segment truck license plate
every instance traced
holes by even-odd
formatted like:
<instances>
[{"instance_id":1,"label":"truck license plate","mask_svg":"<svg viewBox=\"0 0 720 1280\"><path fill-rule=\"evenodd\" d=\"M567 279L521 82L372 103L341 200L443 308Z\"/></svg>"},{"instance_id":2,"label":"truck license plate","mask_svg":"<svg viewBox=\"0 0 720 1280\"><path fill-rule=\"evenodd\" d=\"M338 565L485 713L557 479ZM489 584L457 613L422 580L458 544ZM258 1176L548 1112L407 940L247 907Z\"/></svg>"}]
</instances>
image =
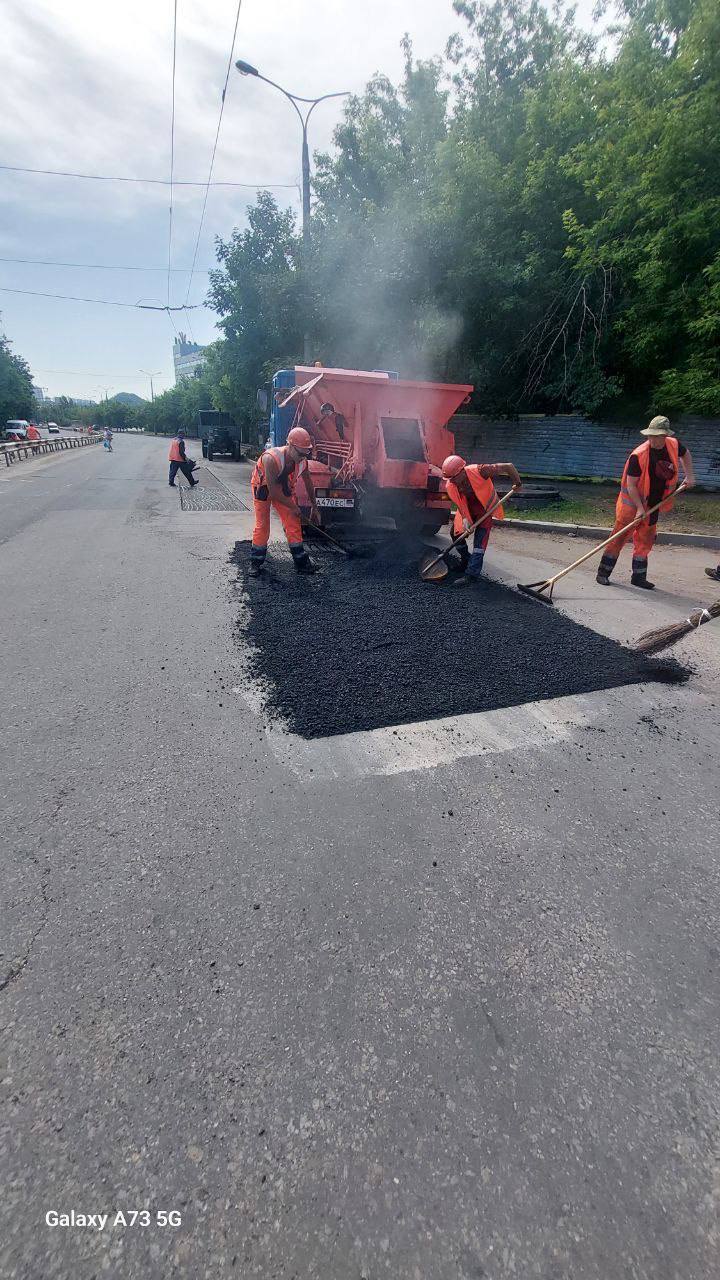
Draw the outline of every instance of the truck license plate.
<instances>
[{"instance_id":1,"label":"truck license plate","mask_svg":"<svg viewBox=\"0 0 720 1280\"><path fill-rule=\"evenodd\" d=\"M332 497L316 496L316 502L318 507L333 508L352 508L354 505L354 499L350 498L338 498Z\"/></svg>"}]
</instances>

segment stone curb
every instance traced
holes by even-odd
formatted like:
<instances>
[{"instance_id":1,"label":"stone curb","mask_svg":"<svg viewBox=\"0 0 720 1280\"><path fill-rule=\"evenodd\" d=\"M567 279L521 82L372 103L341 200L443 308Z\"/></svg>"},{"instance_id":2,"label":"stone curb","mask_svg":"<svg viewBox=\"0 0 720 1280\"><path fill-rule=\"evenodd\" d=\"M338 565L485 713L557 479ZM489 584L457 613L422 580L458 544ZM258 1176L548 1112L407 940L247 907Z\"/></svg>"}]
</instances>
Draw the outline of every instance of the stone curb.
<instances>
[{"instance_id":1,"label":"stone curb","mask_svg":"<svg viewBox=\"0 0 720 1280\"><path fill-rule=\"evenodd\" d=\"M507 527L535 532L555 533L573 537L593 539L599 542L610 536L612 530L604 527L574 525L548 521L506 519L494 522L499 527ZM720 550L720 536L674 532L658 532L657 544L666 544Z\"/></svg>"}]
</instances>

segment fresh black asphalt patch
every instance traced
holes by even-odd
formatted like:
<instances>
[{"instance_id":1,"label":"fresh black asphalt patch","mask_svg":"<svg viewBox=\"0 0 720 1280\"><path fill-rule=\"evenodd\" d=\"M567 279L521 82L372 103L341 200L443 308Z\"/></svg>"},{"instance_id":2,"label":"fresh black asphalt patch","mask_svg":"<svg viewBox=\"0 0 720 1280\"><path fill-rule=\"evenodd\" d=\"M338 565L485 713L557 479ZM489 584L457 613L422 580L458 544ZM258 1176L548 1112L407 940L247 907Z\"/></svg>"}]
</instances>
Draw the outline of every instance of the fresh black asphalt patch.
<instances>
[{"instance_id":1,"label":"fresh black asphalt patch","mask_svg":"<svg viewBox=\"0 0 720 1280\"><path fill-rule=\"evenodd\" d=\"M489 579L464 589L421 582L417 570L417 556L396 559L386 553L373 560L351 560L313 548L312 555L323 571L310 578L297 575L285 548L273 544L263 575L248 577L249 542L237 542L233 559L240 569L250 605L246 637L250 644L252 673L266 687L268 711L280 717L291 731L310 739L504 707L651 681L682 683L689 674L677 661L647 658L543 605Z\"/></svg>"}]
</instances>

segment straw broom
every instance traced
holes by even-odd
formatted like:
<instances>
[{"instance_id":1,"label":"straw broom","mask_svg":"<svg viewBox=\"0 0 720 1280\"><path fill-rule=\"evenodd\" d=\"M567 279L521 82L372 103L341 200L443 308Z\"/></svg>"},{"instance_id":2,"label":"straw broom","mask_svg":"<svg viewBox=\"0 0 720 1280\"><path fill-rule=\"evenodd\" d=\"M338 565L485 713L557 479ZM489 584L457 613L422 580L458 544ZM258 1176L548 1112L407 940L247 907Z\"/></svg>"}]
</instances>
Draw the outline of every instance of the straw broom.
<instances>
[{"instance_id":1,"label":"straw broom","mask_svg":"<svg viewBox=\"0 0 720 1280\"><path fill-rule=\"evenodd\" d=\"M720 615L720 599L706 608L700 607L694 611L683 621L653 630L642 635L635 646L638 651L648 655L654 654L674 644L684 636L705 623Z\"/></svg>"}]
</instances>

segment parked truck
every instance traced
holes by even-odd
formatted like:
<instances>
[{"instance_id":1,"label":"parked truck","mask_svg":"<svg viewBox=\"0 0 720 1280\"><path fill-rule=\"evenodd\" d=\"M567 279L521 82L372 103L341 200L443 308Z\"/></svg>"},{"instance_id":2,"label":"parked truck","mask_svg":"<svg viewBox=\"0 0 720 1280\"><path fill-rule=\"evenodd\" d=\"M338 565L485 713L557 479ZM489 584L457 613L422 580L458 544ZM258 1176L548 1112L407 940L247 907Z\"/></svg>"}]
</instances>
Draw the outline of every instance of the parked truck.
<instances>
[{"instance_id":1,"label":"parked truck","mask_svg":"<svg viewBox=\"0 0 720 1280\"><path fill-rule=\"evenodd\" d=\"M235 460L242 458L244 448L256 443L252 438L251 429L244 429L236 424L231 414L221 411L207 409L198 411L198 433L201 440L202 456L211 461L216 453L227 453Z\"/></svg>"},{"instance_id":2,"label":"parked truck","mask_svg":"<svg viewBox=\"0 0 720 1280\"><path fill-rule=\"evenodd\" d=\"M323 525L391 517L399 530L412 533L435 532L447 521L450 505L441 473L442 461L454 451L454 437L447 424L454 413L468 398L473 388L469 385L400 380L397 373L298 366L276 372L272 382L269 441L273 445L284 445L289 430L297 424L308 429L315 446L310 466ZM304 494L302 485L295 493L302 505Z\"/></svg>"}]
</instances>

